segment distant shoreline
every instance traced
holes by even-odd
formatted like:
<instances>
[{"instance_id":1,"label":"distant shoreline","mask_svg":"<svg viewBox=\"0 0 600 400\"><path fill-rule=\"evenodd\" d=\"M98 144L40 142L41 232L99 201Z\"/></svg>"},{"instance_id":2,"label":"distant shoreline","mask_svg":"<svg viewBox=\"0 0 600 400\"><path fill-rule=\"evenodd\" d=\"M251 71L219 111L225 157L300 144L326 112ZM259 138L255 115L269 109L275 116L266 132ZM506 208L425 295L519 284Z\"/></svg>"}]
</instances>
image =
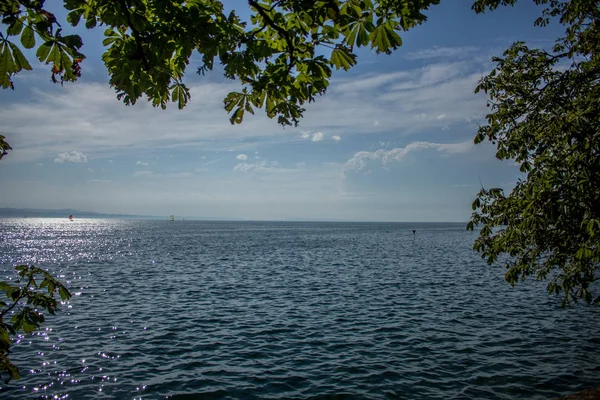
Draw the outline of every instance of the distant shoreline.
<instances>
[{"instance_id":1,"label":"distant shoreline","mask_svg":"<svg viewBox=\"0 0 600 400\"><path fill-rule=\"evenodd\" d=\"M0 208L0 219L15 218L62 218L66 219L71 215L76 219L116 219L139 220L169 220L169 214L162 216L126 214L108 214L89 211L83 211L71 209L58 209L60 210L48 209ZM312 222L366 223L391 224L414 224L418 225L437 224L467 224L467 221L379 221L357 220L329 219L293 218L283 219L248 219L217 217L205 217L179 216L175 215L175 221L203 221L246 222L281 222L288 223L293 222L300 223L304 222L308 223Z\"/></svg>"},{"instance_id":2,"label":"distant shoreline","mask_svg":"<svg viewBox=\"0 0 600 400\"><path fill-rule=\"evenodd\" d=\"M66 218L70 215L81 218L108 218L115 219L119 218L124 219L160 219L165 217L161 217L142 215L118 214L109 214L75 210L71 209L61 209L57 210L47 209L32 209L10 208L0 208L0 218Z\"/></svg>"}]
</instances>

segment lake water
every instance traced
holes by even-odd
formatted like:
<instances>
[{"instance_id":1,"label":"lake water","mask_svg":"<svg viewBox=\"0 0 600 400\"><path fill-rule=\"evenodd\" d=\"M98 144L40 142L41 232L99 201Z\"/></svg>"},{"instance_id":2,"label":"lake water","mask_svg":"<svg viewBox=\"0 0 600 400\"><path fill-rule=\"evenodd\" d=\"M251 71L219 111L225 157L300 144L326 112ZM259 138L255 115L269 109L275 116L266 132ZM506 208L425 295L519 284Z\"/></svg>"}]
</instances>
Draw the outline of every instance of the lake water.
<instances>
[{"instance_id":1,"label":"lake water","mask_svg":"<svg viewBox=\"0 0 600 400\"><path fill-rule=\"evenodd\" d=\"M477 399L552 398L600 385L600 309L581 305L562 310L559 297L547 296L544 283L529 281L513 289L503 280L503 267L489 267L471 249L475 235L460 224L311 223L83 220L69 221L65 219L0 219L0 280L13 279L12 265L35 262L67 282L74 296L55 317L48 318L43 331L19 338L12 356L24 378L0 386L0 398L130 399L135 398L345 399L394 398L417 399Z\"/></svg>"}]
</instances>

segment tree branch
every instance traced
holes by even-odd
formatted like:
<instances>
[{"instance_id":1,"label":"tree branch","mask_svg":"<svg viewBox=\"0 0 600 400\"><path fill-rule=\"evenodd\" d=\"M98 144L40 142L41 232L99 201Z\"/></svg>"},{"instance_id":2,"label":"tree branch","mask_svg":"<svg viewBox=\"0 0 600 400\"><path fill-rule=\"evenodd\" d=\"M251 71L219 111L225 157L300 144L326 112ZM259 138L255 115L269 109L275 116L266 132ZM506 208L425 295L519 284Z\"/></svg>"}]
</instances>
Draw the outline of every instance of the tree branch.
<instances>
[{"instance_id":1,"label":"tree branch","mask_svg":"<svg viewBox=\"0 0 600 400\"><path fill-rule=\"evenodd\" d=\"M262 17L266 24L278 32L280 36L284 38L287 44L289 57L288 66L288 71L290 71L295 63L296 59L294 55L295 49L292 39L291 35L283 28L275 23L268 14L266 9L265 9L255 0L248 0L249 5L256 9L256 10Z\"/></svg>"},{"instance_id":2,"label":"tree branch","mask_svg":"<svg viewBox=\"0 0 600 400\"><path fill-rule=\"evenodd\" d=\"M120 0L120 4L126 17L129 28L131 29L132 35L135 39L138 53L140 60L144 66L146 70L150 70L150 63L146 57L145 52L142 46L142 42L146 40L144 38L134 25L130 14L129 10L132 6L129 0Z\"/></svg>"},{"instance_id":3,"label":"tree branch","mask_svg":"<svg viewBox=\"0 0 600 400\"><path fill-rule=\"evenodd\" d=\"M33 280L33 275L30 275L27 283L23 289L21 289L20 288L21 292L19 296L14 302L11 306L4 310L0 313L0 321L3 319L4 315L5 315L14 308L23 297L25 297L24 294L29 287L31 283Z\"/></svg>"}]
</instances>

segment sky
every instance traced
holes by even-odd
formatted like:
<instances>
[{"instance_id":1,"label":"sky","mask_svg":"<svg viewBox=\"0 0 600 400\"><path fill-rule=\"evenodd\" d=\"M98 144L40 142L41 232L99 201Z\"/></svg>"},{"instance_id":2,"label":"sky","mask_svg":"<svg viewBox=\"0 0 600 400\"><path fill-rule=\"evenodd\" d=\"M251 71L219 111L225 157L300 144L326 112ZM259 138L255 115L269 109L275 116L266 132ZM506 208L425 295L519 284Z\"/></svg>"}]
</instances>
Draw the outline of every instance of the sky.
<instances>
[{"instance_id":1,"label":"sky","mask_svg":"<svg viewBox=\"0 0 600 400\"><path fill-rule=\"evenodd\" d=\"M446 0L426 11L428 22L402 34L403 46L392 55L378 55L361 49L356 67L349 71L335 71L328 92L308 106L299 126L283 128L260 112L246 117L242 125L232 126L221 102L228 92L239 89L238 83L224 79L218 70L201 77L195 72L200 63L198 54L193 56L185 78L193 99L183 111L174 105L163 111L140 99L136 106L124 106L109 86L102 60L102 29L88 31L77 29L84 42L81 80L61 86L50 82L49 67L32 63L34 70L22 72L15 80L15 90L0 90L0 131L15 150L0 161L0 207L63 209L67 208L105 213L255 220L447 221L466 222L471 214L471 203L481 186L511 189L522 175L514 161L497 161L492 144L472 144L478 125L485 124L486 95L473 93L478 81L493 68L491 57L500 55L516 39L546 48L561 34L560 26L534 27L533 22L542 12L532 1L522 1L516 6L477 15L470 9L472 0ZM245 3L226 2L244 14Z\"/></svg>"}]
</instances>

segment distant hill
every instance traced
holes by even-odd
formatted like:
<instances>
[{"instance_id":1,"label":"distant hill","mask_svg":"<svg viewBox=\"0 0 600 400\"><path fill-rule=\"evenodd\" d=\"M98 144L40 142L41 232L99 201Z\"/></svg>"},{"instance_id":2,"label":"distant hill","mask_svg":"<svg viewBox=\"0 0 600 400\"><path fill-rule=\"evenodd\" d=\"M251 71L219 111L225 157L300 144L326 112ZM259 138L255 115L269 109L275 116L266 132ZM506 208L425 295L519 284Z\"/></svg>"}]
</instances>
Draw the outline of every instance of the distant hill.
<instances>
[{"instance_id":1,"label":"distant hill","mask_svg":"<svg viewBox=\"0 0 600 400\"><path fill-rule=\"evenodd\" d=\"M25 217L40 218L66 218L70 215L72 215L76 218L107 218L130 219L151 219L166 218L166 216L161 217L142 215L116 214L108 214L70 209L61 209L57 210L47 209L31 209L9 208L0 208L0 218L21 218Z\"/></svg>"}]
</instances>

